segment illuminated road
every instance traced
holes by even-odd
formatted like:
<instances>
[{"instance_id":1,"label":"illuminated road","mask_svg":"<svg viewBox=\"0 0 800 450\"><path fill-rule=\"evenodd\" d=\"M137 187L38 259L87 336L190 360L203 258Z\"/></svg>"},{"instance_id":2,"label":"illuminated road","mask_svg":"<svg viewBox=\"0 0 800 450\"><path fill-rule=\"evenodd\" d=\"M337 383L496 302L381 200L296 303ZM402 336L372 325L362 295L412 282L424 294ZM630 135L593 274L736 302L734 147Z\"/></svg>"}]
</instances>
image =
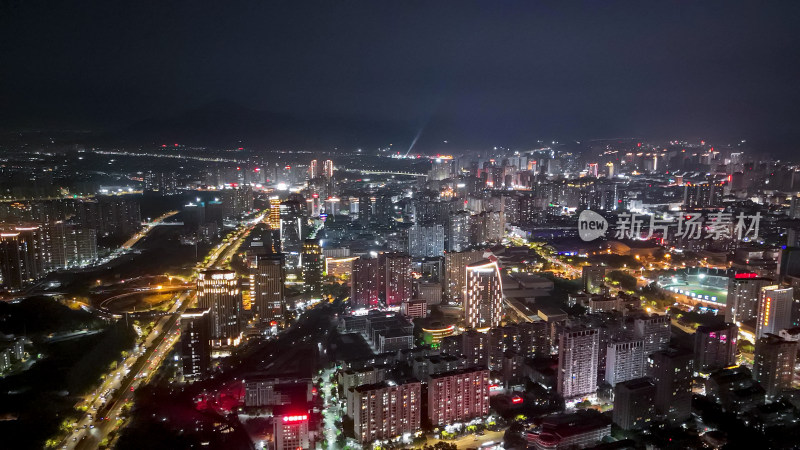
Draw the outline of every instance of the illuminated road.
<instances>
[{"instance_id":1,"label":"illuminated road","mask_svg":"<svg viewBox=\"0 0 800 450\"><path fill-rule=\"evenodd\" d=\"M502 444L505 431L505 429L497 431L486 431L484 435L480 435L476 436L472 434L467 435L457 439L440 441L447 443L455 444L459 450L464 450L472 448L477 448L485 444L495 443L498 444ZM441 440L429 438L426 443L428 445L434 445ZM488 446L483 448L492 448L489 444Z\"/></svg>"},{"instance_id":2,"label":"illuminated road","mask_svg":"<svg viewBox=\"0 0 800 450\"><path fill-rule=\"evenodd\" d=\"M147 379L158 366L163 358L179 338L178 328L180 315L186 309L193 299L187 291L178 296L170 311L172 315L158 320L138 352L131 354L120 367L108 374L103 384L85 399L83 405L89 408L68 437L62 443L61 448L72 449L95 449L117 425L116 421L120 411L126 402L132 399L134 391L142 381Z\"/></svg>"},{"instance_id":3,"label":"illuminated road","mask_svg":"<svg viewBox=\"0 0 800 450\"><path fill-rule=\"evenodd\" d=\"M122 250L127 250L131 248L139 241L143 238L156 226L163 224L164 220L177 214L179 211L170 211L157 218L150 222L146 224L144 228L138 232L124 243L122 245L120 248Z\"/></svg>"},{"instance_id":4,"label":"illuminated road","mask_svg":"<svg viewBox=\"0 0 800 450\"><path fill-rule=\"evenodd\" d=\"M169 316L163 317L158 320L138 352L128 357L120 368L108 374L104 383L85 399L83 404L89 407L88 413L80 419L70 435L61 442L58 448L85 450L97 448L102 441L118 426L117 419L124 404L133 399L133 393L142 383L146 384L152 375L157 370L164 358L179 339L180 315L195 301L195 295L189 292L183 292L178 298L168 312ZM198 265L198 270L216 267L224 263L234 254L254 226L250 225L239 229L221 245L214 248L204 263ZM108 398L102 397L110 387L116 390L108 393Z\"/></svg>"}]
</instances>

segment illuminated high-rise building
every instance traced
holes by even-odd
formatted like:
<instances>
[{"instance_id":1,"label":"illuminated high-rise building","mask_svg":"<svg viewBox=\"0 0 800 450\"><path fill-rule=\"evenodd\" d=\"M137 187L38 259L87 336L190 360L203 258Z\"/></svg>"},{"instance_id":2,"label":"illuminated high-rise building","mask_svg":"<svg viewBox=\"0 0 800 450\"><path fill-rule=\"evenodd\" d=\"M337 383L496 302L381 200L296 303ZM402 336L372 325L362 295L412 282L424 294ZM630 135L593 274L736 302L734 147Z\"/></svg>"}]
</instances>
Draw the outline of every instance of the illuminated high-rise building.
<instances>
[{"instance_id":1,"label":"illuminated high-rise building","mask_svg":"<svg viewBox=\"0 0 800 450\"><path fill-rule=\"evenodd\" d=\"M670 421L675 421L679 422L688 419L691 415L693 364L692 352L688 350L669 349L656 352L650 355L649 375L653 380L656 387L655 404L656 413Z\"/></svg>"},{"instance_id":2,"label":"illuminated high-rise building","mask_svg":"<svg viewBox=\"0 0 800 450\"><path fill-rule=\"evenodd\" d=\"M772 285L761 288L759 298L759 305L756 327L756 339L764 337L768 334L777 334L781 330L792 327L791 317L793 298L793 288L782 288L776 285Z\"/></svg>"},{"instance_id":3,"label":"illuminated high-rise building","mask_svg":"<svg viewBox=\"0 0 800 450\"><path fill-rule=\"evenodd\" d=\"M593 265L595 266L582 266L582 282L584 291L593 294L600 293L605 285L605 276L606 268L603 266Z\"/></svg>"},{"instance_id":4,"label":"illuminated high-rise building","mask_svg":"<svg viewBox=\"0 0 800 450\"><path fill-rule=\"evenodd\" d=\"M725 313L725 321L738 324L756 319L758 314L758 305L760 292L763 287L773 284L773 281L767 278L759 277L755 274L745 273L736 275L728 281L727 305Z\"/></svg>"},{"instance_id":5,"label":"illuminated high-rise building","mask_svg":"<svg viewBox=\"0 0 800 450\"><path fill-rule=\"evenodd\" d=\"M280 230L280 209L281 201L279 197L274 196L269 198L270 210L268 218L268 222L270 226L273 230Z\"/></svg>"},{"instance_id":6,"label":"illuminated high-rise building","mask_svg":"<svg viewBox=\"0 0 800 450\"><path fill-rule=\"evenodd\" d=\"M209 337L214 348L227 347L238 345L241 339L242 333L241 312L242 300L235 271L216 269L203 271L198 275L197 288L198 303L201 308L210 310L209 323Z\"/></svg>"},{"instance_id":7,"label":"illuminated high-rise building","mask_svg":"<svg viewBox=\"0 0 800 450\"><path fill-rule=\"evenodd\" d=\"M466 266L479 261L484 258L482 249L473 251L455 252L449 252L445 254L443 287L444 293L448 300L452 302L463 300L465 285L466 287Z\"/></svg>"},{"instance_id":8,"label":"illuminated high-rise building","mask_svg":"<svg viewBox=\"0 0 800 450\"><path fill-rule=\"evenodd\" d=\"M587 176L593 177L596 178L598 177L598 163L587 163L586 168L587 172Z\"/></svg>"},{"instance_id":9,"label":"illuminated high-rise building","mask_svg":"<svg viewBox=\"0 0 800 450\"><path fill-rule=\"evenodd\" d=\"M599 329L563 329L559 337L559 353L557 379L557 392L567 399L593 394L597 389L597 379L599 347Z\"/></svg>"},{"instance_id":10,"label":"illuminated high-rise building","mask_svg":"<svg viewBox=\"0 0 800 450\"><path fill-rule=\"evenodd\" d=\"M381 253L378 258L379 264L379 295L382 301L388 306L398 306L407 301L411 300L412 294L412 275L411 258L408 254L395 252Z\"/></svg>"},{"instance_id":11,"label":"illuminated high-rise building","mask_svg":"<svg viewBox=\"0 0 800 450\"><path fill-rule=\"evenodd\" d=\"M738 333L738 327L734 324L727 323L719 325L699 326L695 334L695 368L697 371L706 370L708 371L727 367L735 364L736 360L735 356Z\"/></svg>"},{"instance_id":12,"label":"illuminated high-rise building","mask_svg":"<svg viewBox=\"0 0 800 450\"><path fill-rule=\"evenodd\" d=\"M634 334L636 338L644 341L644 354L645 358L650 354L656 351L667 349L669 347L671 331L671 326L670 317L666 315L661 315L653 314L648 317L640 317L635 319L634 324Z\"/></svg>"},{"instance_id":13,"label":"illuminated high-rise building","mask_svg":"<svg viewBox=\"0 0 800 450\"><path fill-rule=\"evenodd\" d=\"M311 442L309 430L309 417L307 412L291 413L277 414L273 416L273 433L275 444L275 450L304 450L313 448Z\"/></svg>"},{"instance_id":14,"label":"illuminated high-rise building","mask_svg":"<svg viewBox=\"0 0 800 450\"><path fill-rule=\"evenodd\" d=\"M44 273L41 239L41 229L37 226L10 226L0 228L0 286L9 289L19 289L25 284L40 278Z\"/></svg>"},{"instance_id":15,"label":"illuminated high-rise building","mask_svg":"<svg viewBox=\"0 0 800 450\"><path fill-rule=\"evenodd\" d=\"M92 229L82 228L74 225L61 222L48 225L42 229L43 241L44 266L45 270L52 270L83 265L98 258L96 231Z\"/></svg>"},{"instance_id":16,"label":"illuminated high-rise building","mask_svg":"<svg viewBox=\"0 0 800 450\"><path fill-rule=\"evenodd\" d=\"M489 370L485 368L469 368L432 375L428 381L428 417L434 428L458 422L467 422L473 419L489 415Z\"/></svg>"},{"instance_id":17,"label":"illuminated high-rise building","mask_svg":"<svg viewBox=\"0 0 800 450\"><path fill-rule=\"evenodd\" d=\"M363 445L379 439L391 439L406 434L414 433L421 428L421 383L415 379L404 383L400 384L389 381L384 381L374 384L361 386L354 388L353 403L354 426L356 439Z\"/></svg>"},{"instance_id":18,"label":"illuminated high-rise building","mask_svg":"<svg viewBox=\"0 0 800 450\"><path fill-rule=\"evenodd\" d=\"M655 417L655 409L654 402L656 394L656 387L649 378L637 378L625 382L619 383L615 386L615 390L613 414L613 420L622 430L641 429L651 422Z\"/></svg>"},{"instance_id":19,"label":"illuminated high-rise building","mask_svg":"<svg viewBox=\"0 0 800 450\"><path fill-rule=\"evenodd\" d=\"M792 387L798 342L786 340L773 334L769 334L758 339L755 345L755 355L753 367L753 377L765 390L768 397L775 397L783 391Z\"/></svg>"},{"instance_id":20,"label":"illuminated high-rise building","mask_svg":"<svg viewBox=\"0 0 800 450\"><path fill-rule=\"evenodd\" d=\"M501 277L498 262L494 260L483 260L466 266L466 297L464 305L465 323L469 328L486 328L499 326L503 313L503 298Z\"/></svg>"},{"instance_id":21,"label":"illuminated high-rise building","mask_svg":"<svg viewBox=\"0 0 800 450\"><path fill-rule=\"evenodd\" d=\"M444 227L440 224L421 225L416 224L408 230L408 245L410 255L415 258L434 257L439 257L443 255L444 251Z\"/></svg>"},{"instance_id":22,"label":"illuminated high-rise building","mask_svg":"<svg viewBox=\"0 0 800 450\"><path fill-rule=\"evenodd\" d=\"M644 342L641 340L634 340L630 341L609 342L607 346L605 369L605 381L612 386L622 382L642 377L645 373L645 359Z\"/></svg>"},{"instance_id":23,"label":"illuminated high-rise building","mask_svg":"<svg viewBox=\"0 0 800 450\"><path fill-rule=\"evenodd\" d=\"M320 175L320 171L318 160L315 159L310 162L308 170L308 175L310 179L314 179L319 177Z\"/></svg>"},{"instance_id":24,"label":"illuminated high-rise building","mask_svg":"<svg viewBox=\"0 0 800 450\"><path fill-rule=\"evenodd\" d=\"M247 212L253 210L253 192L251 186L242 186L234 188L221 190L221 198L223 213L226 218L233 218L238 217Z\"/></svg>"},{"instance_id":25,"label":"illuminated high-rise building","mask_svg":"<svg viewBox=\"0 0 800 450\"><path fill-rule=\"evenodd\" d=\"M450 252L459 252L465 250L470 244L471 231L470 228L471 223L470 218L470 213L466 211L459 211L448 216L447 242L447 250Z\"/></svg>"},{"instance_id":26,"label":"illuminated high-rise building","mask_svg":"<svg viewBox=\"0 0 800 450\"><path fill-rule=\"evenodd\" d=\"M352 262L353 269L351 276L351 296L350 301L354 308L373 308L378 306L379 300L379 292L378 273L379 267L377 258L370 258L360 257Z\"/></svg>"},{"instance_id":27,"label":"illuminated high-rise building","mask_svg":"<svg viewBox=\"0 0 800 450\"><path fill-rule=\"evenodd\" d=\"M299 268L301 259L303 228L304 223L303 214L303 207L302 203L296 200L289 200L280 204L280 229L281 247L286 259L286 262L289 268Z\"/></svg>"},{"instance_id":28,"label":"illuminated high-rise building","mask_svg":"<svg viewBox=\"0 0 800 450\"><path fill-rule=\"evenodd\" d=\"M323 168L322 173L323 176L329 179L333 177L334 165L332 160L325 160L323 164Z\"/></svg>"},{"instance_id":29,"label":"illuminated high-rise building","mask_svg":"<svg viewBox=\"0 0 800 450\"><path fill-rule=\"evenodd\" d=\"M306 292L315 298L321 296L322 292L322 280L325 262L322 256L322 248L318 239L306 239L303 244L302 255L303 278Z\"/></svg>"},{"instance_id":30,"label":"illuminated high-rise building","mask_svg":"<svg viewBox=\"0 0 800 450\"><path fill-rule=\"evenodd\" d=\"M188 308L181 316L180 322L182 330L181 331L180 343L183 374L184 378L189 379L197 379L203 376L208 370L210 366L210 359L211 351L210 347L209 328L210 315L208 309L198 308Z\"/></svg>"},{"instance_id":31,"label":"illuminated high-rise building","mask_svg":"<svg viewBox=\"0 0 800 450\"><path fill-rule=\"evenodd\" d=\"M284 262L282 254L267 254L257 256L254 264L250 270L250 284L251 300L253 307L261 322L278 326L283 322L285 307L285 294L284 290L285 282Z\"/></svg>"}]
</instances>

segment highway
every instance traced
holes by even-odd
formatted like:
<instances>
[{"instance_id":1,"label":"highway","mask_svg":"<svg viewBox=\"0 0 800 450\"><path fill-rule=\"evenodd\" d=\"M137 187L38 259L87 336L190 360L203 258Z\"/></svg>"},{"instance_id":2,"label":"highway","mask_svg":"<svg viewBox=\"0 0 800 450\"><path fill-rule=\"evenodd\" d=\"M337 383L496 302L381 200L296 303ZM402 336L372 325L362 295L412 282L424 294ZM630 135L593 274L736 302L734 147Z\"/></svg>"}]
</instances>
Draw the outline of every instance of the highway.
<instances>
[{"instance_id":1,"label":"highway","mask_svg":"<svg viewBox=\"0 0 800 450\"><path fill-rule=\"evenodd\" d=\"M148 382L172 347L178 342L180 334L180 316L195 300L195 293L186 291L180 294L166 316L159 319L138 352L130 355L121 366L108 374L101 386L87 396L81 406L88 406L86 414L78 421L73 430L60 444L59 448L70 450L75 449L80 450L97 448L109 434L120 425L117 420L123 406L133 398L135 389ZM197 267L197 271L220 266L233 255L254 226L250 225L239 229L221 245L214 248L207 259Z\"/></svg>"}]
</instances>

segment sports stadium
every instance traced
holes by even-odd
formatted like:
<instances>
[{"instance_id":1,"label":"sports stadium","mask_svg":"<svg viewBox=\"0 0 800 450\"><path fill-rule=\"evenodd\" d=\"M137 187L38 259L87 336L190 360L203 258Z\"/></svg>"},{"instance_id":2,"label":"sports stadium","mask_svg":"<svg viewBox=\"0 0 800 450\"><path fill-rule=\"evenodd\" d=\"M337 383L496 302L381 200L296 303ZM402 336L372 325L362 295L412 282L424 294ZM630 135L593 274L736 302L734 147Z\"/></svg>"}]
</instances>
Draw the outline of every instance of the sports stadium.
<instances>
[{"instance_id":1,"label":"sports stadium","mask_svg":"<svg viewBox=\"0 0 800 450\"><path fill-rule=\"evenodd\" d=\"M720 310L725 308L726 304L729 279L734 276L734 271L728 269L694 268L681 269L659 276L658 286L675 294L679 303L689 306L698 306L702 309Z\"/></svg>"}]
</instances>

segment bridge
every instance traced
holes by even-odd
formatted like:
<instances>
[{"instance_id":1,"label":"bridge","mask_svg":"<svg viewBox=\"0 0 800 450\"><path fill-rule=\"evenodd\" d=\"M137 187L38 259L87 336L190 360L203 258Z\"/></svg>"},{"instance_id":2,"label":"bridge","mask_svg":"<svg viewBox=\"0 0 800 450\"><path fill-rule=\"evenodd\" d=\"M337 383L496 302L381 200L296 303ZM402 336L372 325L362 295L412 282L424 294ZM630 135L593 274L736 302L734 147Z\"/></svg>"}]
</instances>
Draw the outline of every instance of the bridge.
<instances>
[{"instance_id":1,"label":"bridge","mask_svg":"<svg viewBox=\"0 0 800 450\"><path fill-rule=\"evenodd\" d=\"M194 288L191 286L179 285L177 286L160 286L152 288L140 288L112 296L102 300L95 306L96 310L112 317L117 318L123 317L123 313L109 309L109 306L116 301L127 297L144 294L151 294L188 291ZM127 312L132 318L160 316L169 314L168 312L160 311L153 311L151 308L150 310Z\"/></svg>"},{"instance_id":2,"label":"bridge","mask_svg":"<svg viewBox=\"0 0 800 450\"><path fill-rule=\"evenodd\" d=\"M355 171L357 171L363 174L389 175L415 176L416 177L423 176L427 177L428 175L427 173L405 172L399 171L379 170L352 169Z\"/></svg>"},{"instance_id":3,"label":"bridge","mask_svg":"<svg viewBox=\"0 0 800 450\"><path fill-rule=\"evenodd\" d=\"M132 248L136 243L147 235L154 227L164 225L177 225L178 223L165 222L166 219L175 215L178 214L178 211L170 211L149 222L143 223L144 228L138 232L125 242L120 248L122 250L126 250ZM183 225L182 221L179 225Z\"/></svg>"}]
</instances>

